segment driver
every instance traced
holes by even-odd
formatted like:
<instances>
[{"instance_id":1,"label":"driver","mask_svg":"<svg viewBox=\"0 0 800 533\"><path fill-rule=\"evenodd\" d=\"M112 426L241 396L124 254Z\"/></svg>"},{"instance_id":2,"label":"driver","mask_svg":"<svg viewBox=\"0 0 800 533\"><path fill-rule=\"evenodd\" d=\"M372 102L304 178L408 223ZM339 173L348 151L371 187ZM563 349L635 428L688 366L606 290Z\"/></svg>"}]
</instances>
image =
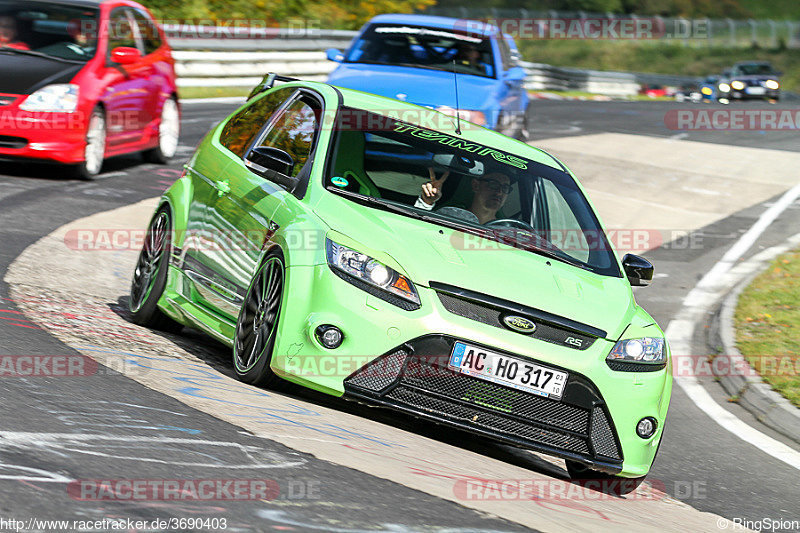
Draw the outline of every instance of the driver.
<instances>
[{"instance_id":1,"label":"driver","mask_svg":"<svg viewBox=\"0 0 800 533\"><path fill-rule=\"evenodd\" d=\"M484 224L497 219L497 212L503 207L513 187L511 178L507 175L500 172L493 172L484 176L472 178L471 184L473 193L473 198L468 210L476 215L480 224ZM415 207L431 211L442 195L442 187L449 175L449 171L444 172L442 176L437 179L433 168L429 168L430 181L422 185L422 191L416 202Z\"/></svg>"},{"instance_id":2,"label":"driver","mask_svg":"<svg viewBox=\"0 0 800 533\"><path fill-rule=\"evenodd\" d=\"M28 45L20 41L16 41L17 35L17 25L14 17L7 15L0 15L0 47L6 47L21 50L29 50Z\"/></svg>"}]
</instances>

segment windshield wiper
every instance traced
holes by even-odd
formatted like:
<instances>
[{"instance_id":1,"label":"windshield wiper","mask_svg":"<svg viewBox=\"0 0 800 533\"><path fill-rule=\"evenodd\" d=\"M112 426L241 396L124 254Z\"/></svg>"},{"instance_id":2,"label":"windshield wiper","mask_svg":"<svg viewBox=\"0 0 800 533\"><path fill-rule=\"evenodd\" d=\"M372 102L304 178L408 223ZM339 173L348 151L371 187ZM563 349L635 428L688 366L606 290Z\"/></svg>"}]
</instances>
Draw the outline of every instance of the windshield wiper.
<instances>
[{"instance_id":1,"label":"windshield wiper","mask_svg":"<svg viewBox=\"0 0 800 533\"><path fill-rule=\"evenodd\" d=\"M365 203L372 206L385 210L397 213L411 216L418 219L423 220L427 217L412 209L385 202L377 198L349 191L327 187L328 190L337 194L340 194L363 204Z\"/></svg>"},{"instance_id":2,"label":"windshield wiper","mask_svg":"<svg viewBox=\"0 0 800 533\"><path fill-rule=\"evenodd\" d=\"M82 63L85 61L73 59L69 59L53 56L39 52L30 50L25 50L7 47L0 47L0 52L18 54L44 58L48 59L62 62L77 63Z\"/></svg>"}]
</instances>

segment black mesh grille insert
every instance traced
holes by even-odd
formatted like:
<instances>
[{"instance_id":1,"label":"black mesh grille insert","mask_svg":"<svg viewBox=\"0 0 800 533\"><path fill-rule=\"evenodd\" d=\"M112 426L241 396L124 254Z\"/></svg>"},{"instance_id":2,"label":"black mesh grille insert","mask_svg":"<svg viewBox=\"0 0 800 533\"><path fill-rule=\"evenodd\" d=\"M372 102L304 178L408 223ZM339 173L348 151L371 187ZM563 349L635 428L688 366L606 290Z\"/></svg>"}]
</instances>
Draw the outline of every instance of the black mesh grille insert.
<instances>
[{"instance_id":1,"label":"black mesh grille insert","mask_svg":"<svg viewBox=\"0 0 800 533\"><path fill-rule=\"evenodd\" d=\"M383 390L396 381L401 371L404 362L407 355L406 351L401 349L374 361L355 373L348 379L348 383L374 391L378 392Z\"/></svg>"},{"instance_id":2,"label":"black mesh grille insert","mask_svg":"<svg viewBox=\"0 0 800 533\"><path fill-rule=\"evenodd\" d=\"M508 330L503 324L502 319L505 314L502 310L486 305L457 297L441 292L436 293L446 310L454 314L488 325ZM595 339L589 336L562 329L534 320L536 327L535 331L528 336L544 341L579 350L584 350L590 347Z\"/></svg>"},{"instance_id":3,"label":"black mesh grille insert","mask_svg":"<svg viewBox=\"0 0 800 533\"><path fill-rule=\"evenodd\" d=\"M588 454L589 450L585 440L579 437L541 428L504 417L496 415L422 394L401 386L389 393L388 397L400 403L421 409L430 413L446 419L452 419L491 431L498 431L576 453Z\"/></svg>"},{"instance_id":4,"label":"black mesh grille insert","mask_svg":"<svg viewBox=\"0 0 800 533\"><path fill-rule=\"evenodd\" d=\"M580 433L585 434L588 428L589 414L588 410L562 403L462 374L457 374L447 369L439 368L416 359L410 359L402 380L402 384L451 399L468 403L515 415L527 419L532 422Z\"/></svg>"},{"instance_id":5,"label":"black mesh grille insert","mask_svg":"<svg viewBox=\"0 0 800 533\"><path fill-rule=\"evenodd\" d=\"M633 372L655 372L665 368L666 364L648 364L629 362L624 361L606 360L607 365L614 371Z\"/></svg>"},{"instance_id":6,"label":"black mesh grille insert","mask_svg":"<svg viewBox=\"0 0 800 533\"><path fill-rule=\"evenodd\" d=\"M605 414L601 408L594 408L592 415L592 429L591 433L592 445L597 454L616 459L620 458L618 449L616 444L608 421Z\"/></svg>"}]
</instances>

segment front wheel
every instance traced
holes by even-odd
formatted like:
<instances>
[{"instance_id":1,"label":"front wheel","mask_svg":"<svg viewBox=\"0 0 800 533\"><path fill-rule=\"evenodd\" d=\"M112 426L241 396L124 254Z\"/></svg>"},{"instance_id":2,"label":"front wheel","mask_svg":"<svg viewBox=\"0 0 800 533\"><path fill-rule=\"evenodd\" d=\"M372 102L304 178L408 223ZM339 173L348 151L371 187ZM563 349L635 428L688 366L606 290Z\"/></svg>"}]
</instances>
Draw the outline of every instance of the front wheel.
<instances>
[{"instance_id":1,"label":"front wheel","mask_svg":"<svg viewBox=\"0 0 800 533\"><path fill-rule=\"evenodd\" d=\"M574 461L566 460L566 467L571 479L578 482L587 488L592 488L608 494L619 496L628 494L636 490L644 480L645 476L634 478L626 478L593 470L582 464Z\"/></svg>"},{"instance_id":2,"label":"front wheel","mask_svg":"<svg viewBox=\"0 0 800 533\"><path fill-rule=\"evenodd\" d=\"M241 381L254 385L275 386L281 384L281 379L271 370L270 365L276 340L277 328L281 310L285 278L284 262L280 253L271 253L264 261L256 273L248 291L237 321L234 342L233 358L235 373Z\"/></svg>"},{"instance_id":3,"label":"front wheel","mask_svg":"<svg viewBox=\"0 0 800 533\"><path fill-rule=\"evenodd\" d=\"M174 98L170 97L163 103L158 133L158 145L154 148L146 151L142 154L147 161L160 164L166 164L177 152L180 130L180 115L177 102Z\"/></svg>"},{"instance_id":4,"label":"front wheel","mask_svg":"<svg viewBox=\"0 0 800 533\"><path fill-rule=\"evenodd\" d=\"M147 231L142 249L134 271L130 292L129 305L133 322L140 325L164 331L176 332L183 326L167 316L157 307L157 303L161 296L166 285L167 279L169 258L172 242L172 226L168 208L162 208L154 216Z\"/></svg>"},{"instance_id":5,"label":"front wheel","mask_svg":"<svg viewBox=\"0 0 800 533\"><path fill-rule=\"evenodd\" d=\"M89 120L86 136L86 144L84 150L84 161L78 164L75 169L75 174L80 178L88 180L95 179L99 174L103 164L105 156L106 144L106 121L104 112L99 106L93 110Z\"/></svg>"}]
</instances>

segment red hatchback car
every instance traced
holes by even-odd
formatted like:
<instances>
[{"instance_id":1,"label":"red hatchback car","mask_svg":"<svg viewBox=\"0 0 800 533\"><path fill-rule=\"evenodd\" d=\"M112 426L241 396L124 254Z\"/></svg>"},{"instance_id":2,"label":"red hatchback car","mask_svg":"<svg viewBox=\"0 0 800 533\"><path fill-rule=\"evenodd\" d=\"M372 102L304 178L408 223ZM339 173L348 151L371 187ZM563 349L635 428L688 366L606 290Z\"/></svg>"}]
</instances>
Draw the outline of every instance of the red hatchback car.
<instances>
[{"instance_id":1,"label":"red hatchback car","mask_svg":"<svg viewBox=\"0 0 800 533\"><path fill-rule=\"evenodd\" d=\"M164 163L177 152L180 121L173 56L162 31L144 6L128 0L0 0L0 159L32 159L73 165L78 175L90 179L99 173L105 158L142 150L147 160Z\"/></svg>"}]
</instances>

